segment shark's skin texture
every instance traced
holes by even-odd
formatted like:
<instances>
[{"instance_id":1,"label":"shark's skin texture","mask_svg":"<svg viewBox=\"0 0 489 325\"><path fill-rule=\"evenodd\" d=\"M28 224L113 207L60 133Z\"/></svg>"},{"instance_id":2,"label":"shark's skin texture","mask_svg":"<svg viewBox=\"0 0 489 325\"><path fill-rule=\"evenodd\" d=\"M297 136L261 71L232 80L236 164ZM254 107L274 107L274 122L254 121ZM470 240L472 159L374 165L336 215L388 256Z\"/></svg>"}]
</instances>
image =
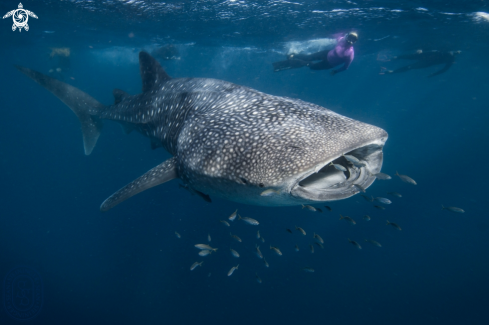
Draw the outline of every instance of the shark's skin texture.
<instances>
[{"instance_id":1,"label":"shark's skin texture","mask_svg":"<svg viewBox=\"0 0 489 325\"><path fill-rule=\"evenodd\" d=\"M106 211L137 193L175 178L181 179L190 190L206 195L215 196L243 203L268 206L282 206L317 203L350 197L359 191L353 184L366 188L375 180L375 174L380 171L383 158L382 150L388 135L383 129L345 117L320 106L295 99L270 95L253 89L220 80L199 78L170 78L156 61L147 53L141 52L139 56L143 90L141 94L132 96L120 90L114 90L115 104L111 106L104 106L81 90L27 68L16 67L22 72L50 91L71 108L81 121L86 154L90 154L100 134L103 120L111 120L122 124L127 133L135 130L150 138L153 149L162 145L173 157L153 169L115 193L102 204L101 210ZM352 166L342 155L347 154L356 156L365 166ZM327 165L333 161L347 168L349 172L341 172ZM268 189L275 189L272 195L259 195Z\"/></svg>"}]
</instances>

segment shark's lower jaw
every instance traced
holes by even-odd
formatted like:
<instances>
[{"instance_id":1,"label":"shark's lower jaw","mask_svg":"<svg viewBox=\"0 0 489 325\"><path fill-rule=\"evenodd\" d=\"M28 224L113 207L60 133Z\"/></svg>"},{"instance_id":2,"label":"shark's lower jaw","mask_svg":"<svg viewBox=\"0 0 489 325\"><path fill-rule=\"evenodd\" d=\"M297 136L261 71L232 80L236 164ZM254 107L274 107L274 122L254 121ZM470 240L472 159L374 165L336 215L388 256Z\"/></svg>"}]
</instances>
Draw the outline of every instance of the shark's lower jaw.
<instances>
[{"instance_id":1,"label":"shark's lower jaw","mask_svg":"<svg viewBox=\"0 0 489 325\"><path fill-rule=\"evenodd\" d=\"M356 157L362 164L355 166L342 155L315 167L315 169L299 178L292 188L290 193L294 198L310 202L320 202L344 199L352 196L371 185L375 179L373 175L379 172L382 166L383 156L382 149L385 141L377 143L372 143L355 149L344 154ZM329 163L332 163L345 167L346 171L340 171Z\"/></svg>"}]
</instances>

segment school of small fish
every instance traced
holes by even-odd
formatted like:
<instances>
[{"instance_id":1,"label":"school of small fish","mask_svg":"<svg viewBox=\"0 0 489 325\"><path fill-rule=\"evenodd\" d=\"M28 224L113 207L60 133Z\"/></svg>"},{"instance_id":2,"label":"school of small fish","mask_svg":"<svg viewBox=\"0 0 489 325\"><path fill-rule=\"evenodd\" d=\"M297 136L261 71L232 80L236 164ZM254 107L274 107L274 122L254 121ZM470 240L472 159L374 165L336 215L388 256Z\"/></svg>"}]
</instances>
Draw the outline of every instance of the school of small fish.
<instances>
[{"instance_id":1,"label":"school of small fish","mask_svg":"<svg viewBox=\"0 0 489 325\"><path fill-rule=\"evenodd\" d=\"M249 225L256 226L260 225L259 221L250 217L241 217L237 208L227 219L218 221L228 228L232 226L227 220L233 222L237 220ZM360 194L366 201L372 204L372 206L380 210L386 210L385 205L389 205L394 203L389 199L384 197ZM309 246L310 254L315 252L314 245L324 250L325 240L318 234L314 231ZM196 244L195 247L199 249L198 255L202 257L208 256L217 252L218 248L214 248L207 244ZM286 232L297 239L297 232L302 236L307 236L307 232L302 227L294 226L295 232L289 228L285 228ZM269 268L270 266L260 249L260 245L256 242L254 253L257 257L263 261L265 267ZM344 158L350 163L357 167L363 167L365 164L352 155L344 155ZM417 185L416 181L410 177L396 172L396 176L403 182L413 185ZM463 209L457 207L440 205L442 210L457 213L466 213ZM354 227L357 223L353 218L339 214L339 220L343 220ZM268 189L259 194L263 196L280 195L280 192L274 189ZM272 255L283 256L281 249L270 244L269 247ZM396 223L385 219L386 225L393 229L400 231L402 230L401 226ZM311 205L302 205L302 209L322 213L322 209ZM362 241L376 247L381 248L382 246L378 241L371 239L363 239ZM392 177L384 173L378 173L373 175L380 180L391 180ZM347 238L347 242L359 250L362 250L362 246L355 240ZM237 234L230 233L230 237L235 240L235 245L240 245L243 241ZM390 191L385 194L395 198L403 198L399 192ZM258 229L255 236L257 241L262 243L266 242ZM232 276L238 268L239 264L231 267L227 273L228 277ZM298 270L301 270L308 273L314 273L315 269L309 266L305 266ZM331 163L329 164L336 169L345 172L346 168L342 165ZM229 250L234 258L240 258L238 251L233 248L229 247ZM202 267L203 262L195 262L191 265L190 270L195 270L198 266ZM293 250L298 253L300 249L298 244L292 245L284 251L295 249ZM366 189L359 185L355 184L352 186L362 193L366 193ZM263 281L256 271L255 278L257 283L262 284ZM365 221L373 220L369 215L365 215L361 218ZM323 206L327 211L332 212L333 209L329 206ZM207 233L207 241L211 243L211 234ZM178 239L182 238L179 232L175 231L175 234ZM378 202L382 205L375 204Z\"/></svg>"}]
</instances>

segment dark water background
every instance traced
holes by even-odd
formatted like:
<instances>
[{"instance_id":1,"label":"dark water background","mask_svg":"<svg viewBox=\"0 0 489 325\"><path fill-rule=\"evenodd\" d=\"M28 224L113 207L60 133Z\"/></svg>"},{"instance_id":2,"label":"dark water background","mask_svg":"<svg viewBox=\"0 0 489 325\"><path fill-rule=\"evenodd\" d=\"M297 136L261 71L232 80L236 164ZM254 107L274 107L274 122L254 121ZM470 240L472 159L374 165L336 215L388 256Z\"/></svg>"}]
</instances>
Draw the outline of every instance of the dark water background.
<instances>
[{"instance_id":1,"label":"dark water background","mask_svg":"<svg viewBox=\"0 0 489 325\"><path fill-rule=\"evenodd\" d=\"M365 1L361 2L341 1L186 1L162 3L151 1L42 1L22 3L40 19L29 18L30 31L11 32L11 17L0 23L0 168L1 200L0 227L0 278L16 265L26 265L40 272L44 282L44 308L32 324L265 324L322 323L333 324L488 324L489 257L487 187L489 82L488 77L489 21L477 12L489 12L487 1ZM106 104L112 103L112 88L121 88L134 95L141 89L137 51L169 43L177 44L182 60L161 62L170 76L219 78L272 94L298 98L327 107L343 115L382 127L390 134L384 150L384 172L393 175L397 170L416 179L417 187L396 179L374 182L367 193L384 197L389 190L403 194L382 212L358 196L329 204L334 211L314 214L299 207L269 208L242 205L214 198L211 205L179 188L177 179L136 196L105 214L98 211L99 204L116 190L169 157L162 149L151 150L148 139L136 134L125 136L116 123L107 123L93 154L84 156L78 120L59 100L14 69L15 63L47 73L54 63L49 59L50 47L71 47L71 69L63 74L67 81ZM355 28L361 37L355 46L356 58L348 71L332 77L325 71L315 72L305 69L272 73L271 62L283 59L284 42L328 37ZM379 75L381 67L396 67L402 64L380 61L385 55L394 55L418 49L463 50L449 72L433 78L425 77L439 67L393 75ZM218 222L238 208L241 215L259 219L259 227L236 222L228 229ZM192 245L207 242L207 234L212 235L212 245L221 249L216 253L202 259ZM258 228L267 241L260 246L271 268L253 254ZM325 248L309 252L313 231L325 238ZM16 1L1 1L1 15L18 7ZM465 215L441 210L441 204L464 208ZM355 227L338 220L340 212L357 220ZM285 228L304 227L308 236L286 233ZM0 324L16 324L1 308ZM275 256L267 247L271 244L280 247L284 256ZM346 239L361 241L363 250L356 250ZM403 227L401 232L385 225L387 219ZM380 241L382 249L363 242L365 238ZM203 267L189 272L191 263L203 260ZM238 262L240 268L229 278L225 273ZM237 244L229 235L229 229L244 241ZM242 255L236 260L229 252L231 246ZM314 267L315 273L302 272L304 266ZM369 223L361 219L367 213L373 218ZM255 272L264 282L256 283ZM292 250L297 242L300 252ZM183 236L177 240L175 230Z\"/></svg>"}]
</instances>

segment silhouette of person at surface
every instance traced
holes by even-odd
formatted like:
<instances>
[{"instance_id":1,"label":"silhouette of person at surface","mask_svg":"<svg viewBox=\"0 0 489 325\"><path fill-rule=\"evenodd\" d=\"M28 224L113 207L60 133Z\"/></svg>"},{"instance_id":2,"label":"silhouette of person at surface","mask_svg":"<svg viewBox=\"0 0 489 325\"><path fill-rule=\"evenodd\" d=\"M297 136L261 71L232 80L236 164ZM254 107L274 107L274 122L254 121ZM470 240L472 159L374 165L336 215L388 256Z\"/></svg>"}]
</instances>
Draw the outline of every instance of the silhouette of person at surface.
<instances>
[{"instance_id":1,"label":"silhouette of person at surface","mask_svg":"<svg viewBox=\"0 0 489 325\"><path fill-rule=\"evenodd\" d=\"M435 50L431 51L425 51L419 50L412 54L407 54L393 57L392 60L410 60L417 61L406 66L393 70L389 70L385 71L385 74L400 73L409 71L415 69L422 69L430 67L435 65L446 64L443 68L429 75L428 77L432 77L443 73L449 70L455 61L456 56L462 52L460 51L439 51Z\"/></svg>"},{"instance_id":2,"label":"silhouette of person at surface","mask_svg":"<svg viewBox=\"0 0 489 325\"><path fill-rule=\"evenodd\" d=\"M64 80L64 73L68 72L71 66L70 58L71 54L71 48L61 47L59 48L51 48L51 52L49 56L51 61L51 68L48 72L58 79Z\"/></svg>"}]
</instances>

